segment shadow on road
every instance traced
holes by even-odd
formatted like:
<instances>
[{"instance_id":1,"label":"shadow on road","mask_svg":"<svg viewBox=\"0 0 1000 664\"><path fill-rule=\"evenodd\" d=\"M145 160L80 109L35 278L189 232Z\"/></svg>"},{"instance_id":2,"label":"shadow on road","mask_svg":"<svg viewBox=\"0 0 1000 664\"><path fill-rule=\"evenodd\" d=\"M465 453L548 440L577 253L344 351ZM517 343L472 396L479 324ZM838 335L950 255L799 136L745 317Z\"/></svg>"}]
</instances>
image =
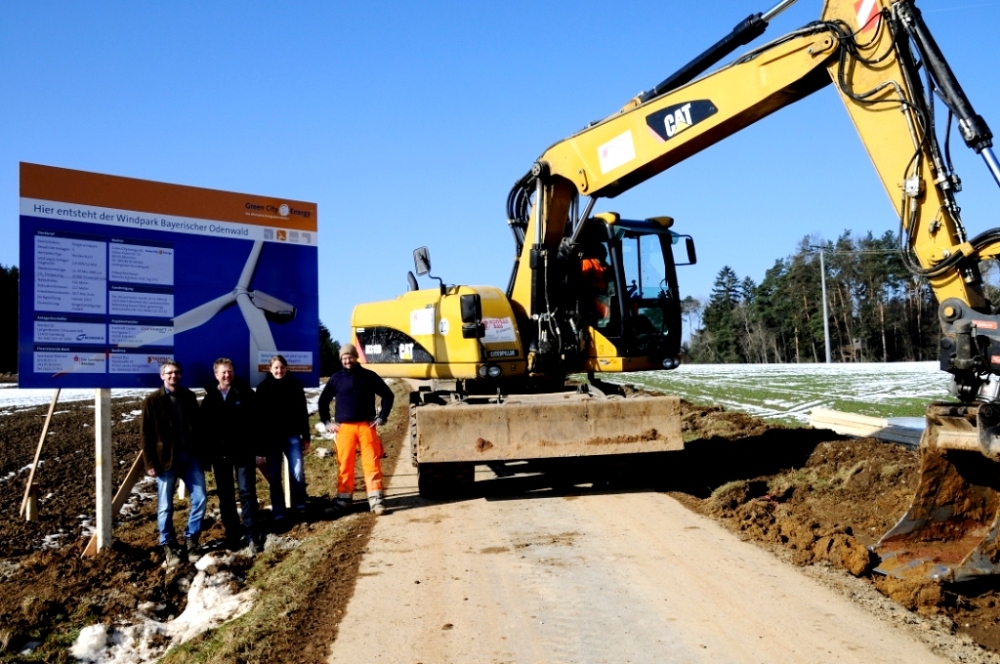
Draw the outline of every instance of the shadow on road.
<instances>
[{"instance_id":1,"label":"shadow on road","mask_svg":"<svg viewBox=\"0 0 1000 664\"><path fill-rule=\"evenodd\" d=\"M512 462L494 462L477 467L475 483L457 487L447 503L473 499L502 500L643 491L680 492L705 499L718 487L735 480L748 480L803 466L818 444L844 438L830 431L805 429L771 429L761 435L734 440L718 437L689 441L683 451L659 453L568 458ZM415 489L392 496L390 505L393 510L413 509L429 503L417 495Z\"/></svg>"}]
</instances>

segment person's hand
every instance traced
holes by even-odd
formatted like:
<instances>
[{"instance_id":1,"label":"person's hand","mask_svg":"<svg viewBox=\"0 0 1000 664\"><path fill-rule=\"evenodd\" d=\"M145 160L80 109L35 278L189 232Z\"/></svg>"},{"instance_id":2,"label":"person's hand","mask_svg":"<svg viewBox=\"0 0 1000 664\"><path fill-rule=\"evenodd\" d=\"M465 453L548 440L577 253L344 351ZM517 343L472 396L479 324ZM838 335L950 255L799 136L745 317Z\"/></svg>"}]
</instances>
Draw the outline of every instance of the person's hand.
<instances>
[{"instance_id":1,"label":"person's hand","mask_svg":"<svg viewBox=\"0 0 1000 664\"><path fill-rule=\"evenodd\" d=\"M311 444L311 440L309 439L304 439L302 445L303 443L303 451L304 453L308 453L310 449Z\"/></svg>"},{"instance_id":2,"label":"person's hand","mask_svg":"<svg viewBox=\"0 0 1000 664\"><path fill-rule=\"evenodd\" d=\"M332 422L328 427L327 425L327 430L335 434L339 431L340 425L336 422Z\"/></svg>"},{"instance_id":3,"label":"person's hand","mask_svg":"<svg viewBox=\"0 0 1000 664\"><path fill-rule=\"evenodd\" d=\"M156 477L156 473L155 469L148 469L146 472L147 476L154 477Z\"/></svg>"},{"instance_id":4,"label":"person's hand","mask_svg":"<svg viewBox=\"0 0 1000 664\"><path fill-rule=\"evenodd\" d=\"M376 418L370 423L370 427L378 429L384 423L381 418Z\"/></svg>"}]
</instances>

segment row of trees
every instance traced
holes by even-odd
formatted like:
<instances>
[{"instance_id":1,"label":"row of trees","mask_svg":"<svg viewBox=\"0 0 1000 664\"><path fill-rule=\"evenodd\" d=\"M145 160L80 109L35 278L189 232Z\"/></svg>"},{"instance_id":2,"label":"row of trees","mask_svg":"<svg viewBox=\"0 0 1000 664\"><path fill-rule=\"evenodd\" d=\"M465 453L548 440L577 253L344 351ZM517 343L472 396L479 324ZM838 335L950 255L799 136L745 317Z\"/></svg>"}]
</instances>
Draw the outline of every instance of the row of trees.
<instances>
[{"instance_id":1,"label":"row of trees","mask_svg":"<svg viewBox=\"0 0 1000 664\"><path fill-rule=\"evenodd\" d=\"M870 234L854 238L847 231L834 242L818 242L804 237L793 256L777 261L759 285L748 277L741 278L728 266L720 270L706 304L689 297L684 300L684 314L691 333L688 351L689 361L708 363L776 363L821 362L825 360L824 320L819 248L823 250L826 273L827 309L833 362L914 361L937 359L940 328L934 296L926 281L909 273L899 254L897 236L891 231L878 238Z\"/></svg>"},{"instance_id":2,"label":"row of trees","mask_svg":"<svg viewBox=\"0 0 1000 664\"><path fill-rule=\"evenodd\" d=\"M0 373L17 373L18 334L18 282L19 272L16 266L6 267L0 264L0 309L3 313L0 323ZM320 322L319 330L320 368L320 376L329 376L340 368L339 353L340 343L333 339L327 327Z\"/></svg>"}]
</instances>

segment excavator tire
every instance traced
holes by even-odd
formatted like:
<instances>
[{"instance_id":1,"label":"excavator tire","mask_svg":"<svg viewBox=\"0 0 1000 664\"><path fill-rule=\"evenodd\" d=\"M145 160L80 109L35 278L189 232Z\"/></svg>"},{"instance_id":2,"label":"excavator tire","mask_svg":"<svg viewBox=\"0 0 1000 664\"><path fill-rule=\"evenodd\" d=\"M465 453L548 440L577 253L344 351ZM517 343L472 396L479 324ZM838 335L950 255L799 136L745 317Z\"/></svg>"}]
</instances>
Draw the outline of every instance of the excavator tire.
<instances>
[{"instance_id":1,"label":"excavator tire","mask_svg":"<svg viewBox=\"0 0 1000 664\"><path fill-rule=\"evenodd\" d=\"M421 497L430 500L446 500L467 495L474 480L474 471L475 467L473 463L424 463L417 466L418 484L418 492Z\"/></svg>"}]
</instances>

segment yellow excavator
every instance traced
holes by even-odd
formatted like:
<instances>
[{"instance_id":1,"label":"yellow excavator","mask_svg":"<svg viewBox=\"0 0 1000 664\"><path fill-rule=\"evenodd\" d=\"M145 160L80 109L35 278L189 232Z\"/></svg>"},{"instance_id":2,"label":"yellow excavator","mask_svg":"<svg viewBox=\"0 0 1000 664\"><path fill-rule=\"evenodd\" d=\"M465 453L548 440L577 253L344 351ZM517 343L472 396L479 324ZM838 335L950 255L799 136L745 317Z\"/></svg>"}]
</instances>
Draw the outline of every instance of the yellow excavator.
<instances>
[{"instance_id":1,"label":"yellow excavator","mask_svg":"<svg viewBox=\"0 0 1000 664\"><path fill-rule=\"evenodd\" d=\"M820 19L748 52L729 64L710 71L719 61L763 34L769 21L796 0L784 0L767 12L749 16L729 34L654 88L635 97L618 111L548 148L515 184L506 204L517 253L507 290L486 286L448 285L432 275L428 250L414 251L416 272L439 280L436 288L419 289L411 272L409 291L394 300L357 305L352 316L353 337L366 363L381 374L423 381L411 396L411 453L423 495L438 496L471 480L474 464L522 460L682 449L677 397L625 397L597 376L602 373L675 368L679 363L681 320L676 267L696 262L693 239L675 231L669 216L627 220L612 212L593 213L597 201L614 197L776 111L832 83L845 106L900 219L900 253L912 274L928 280L939 301L941 369L952 374L955 402L930 404L921 448L922 470L916 497L904 518L876 544L882 573L947 581L1000 573L997 512L1000 505L1000 314L984 294L980 263L1000 255L1000 228L968 238L955 197L962 185L952 166L947 138L953 122L966 145L979 154L999 185L1000 171L986 122L975 112L913 0L826 0ZM571 374L587 374L590 382L568 383ZM938 138L940 124L946 124L944 143Z\"/></svg>"}]
</instances>

